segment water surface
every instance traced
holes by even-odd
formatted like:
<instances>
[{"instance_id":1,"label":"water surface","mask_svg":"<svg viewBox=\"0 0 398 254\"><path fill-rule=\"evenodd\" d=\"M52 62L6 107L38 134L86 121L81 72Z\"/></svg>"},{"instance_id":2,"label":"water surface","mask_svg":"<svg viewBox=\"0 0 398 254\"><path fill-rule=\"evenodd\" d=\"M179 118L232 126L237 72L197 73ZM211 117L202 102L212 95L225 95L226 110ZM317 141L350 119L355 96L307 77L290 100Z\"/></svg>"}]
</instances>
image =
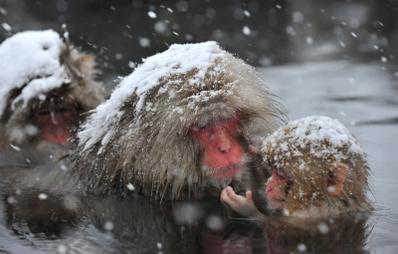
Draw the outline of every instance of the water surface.
<instances>
[{"instance_id":1,"label":"water surface","mask_svg":"<svg viewBox=\"0 0 398 254\"><path fill-rule=\"evenodd\" d=\"M38 200L39 193L33 190L24 193L16 197L16 201L4 196L0 203L0 252L9 253L288 253L292 252L339 253L398 253L398 157L396 153L398 145L398 116L397 75L389 72L388 67L380 63L371 63L340 61L331 61L286 65L266 68L259 70L272 91L279 96L289 113L290 120L309 115L327 115L339 119L353 132L367 152L372 172L370 180L372 191L369 195L374 202L376 210L369 218L359 218L348 221L324 221L315 225L311 231L288 227L277 223L266 225L243 219L228 220L228 216L216 200L169 204L165 203L161 205L142 199L113 196L104 197L54 196L50 194L45 200ZM7 184L3 178L3 190Z\"/></svg>"}]
</instances>

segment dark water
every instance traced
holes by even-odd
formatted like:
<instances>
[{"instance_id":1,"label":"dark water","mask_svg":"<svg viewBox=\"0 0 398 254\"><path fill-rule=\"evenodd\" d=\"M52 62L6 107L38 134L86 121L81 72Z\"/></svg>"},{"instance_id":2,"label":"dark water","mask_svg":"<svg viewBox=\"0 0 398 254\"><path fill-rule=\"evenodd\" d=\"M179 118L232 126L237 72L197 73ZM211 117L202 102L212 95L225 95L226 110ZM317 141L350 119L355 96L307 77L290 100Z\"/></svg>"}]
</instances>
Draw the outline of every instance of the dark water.
<instances>
[{"instance_id":1,"label":"dark water","mask_svg":"<svg viewBox=\"0 0 398 254\"><path fill-rule=\"evenodd\" d=\"M4 223L1 227L0 240L1 250L7 253L280 253L303 252L363 253L371 227L366 219L360 218L344 220L330 220L318 221L304 228L297 228L275 221L265 224L245 219L233 219L228 221L215 200L209 200L198 202L166 204L154 204L145 199L129 198L121 198L117 196L99 197L71 197L49 196L44 200L37 199L39 193L31 191L15 196L16 200L5 202L3 209Z\"/></svg>"},{"instance_id":2,"label":"dark water","mask_svg":"<svg viewBox=\"0 0 398 254\"><path fill-rule=\"evenodd\" d=\"M34 190L2 197L0 204L0 252L9 253L292 253L396 253L398 249L398 158L395 154L398 143L398 128L396 120L398 116L397 75L382 63L363 63L343 61L330 61L272 67L259 70L267 81L269 87L282 98L291 119L314 114L328 115L340 119L359 139L368 155L372 171L370 182L373 191L369 195L376 209L370 217L312 222L307 225L305 229L292 227L276 221L264 225L245 219L231 219L216 200L206 200L186 203L160 204L137 198L123 198L116 196L99 197L91 196L86 197L54 195L47 193L44 197ZM7 185L6 177L2 177L3 191Z\"/></svg>"}]
</instances>

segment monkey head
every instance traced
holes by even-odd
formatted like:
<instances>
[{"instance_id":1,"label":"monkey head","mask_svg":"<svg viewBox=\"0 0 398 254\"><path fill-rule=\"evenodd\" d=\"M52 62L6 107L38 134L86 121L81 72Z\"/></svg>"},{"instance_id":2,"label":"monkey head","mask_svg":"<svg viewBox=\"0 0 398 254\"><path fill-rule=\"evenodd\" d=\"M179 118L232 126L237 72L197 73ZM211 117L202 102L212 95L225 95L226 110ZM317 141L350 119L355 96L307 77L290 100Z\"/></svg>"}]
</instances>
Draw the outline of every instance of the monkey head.
<instances>
[{"instance_id":1,"label":"monkey head","mask_svg":"<svg viewBox=\"0 0 398 254\"><path fill-rule=\"evenodd\" d=\"M368 167L364 153L355 139L339 121L325 117L315 117L303 118L292 122L279 129L265 140L263 144L264 162L269 171L270 176L263 186L268 203L268 209L275 213L279 212L283 215L302 217L310 217L331 216L344 213L369 210L370 206L366 194L368 187Z\"/></svg>"},{"instance_id":2,"label":"monkey head","mask_svg":"<svg viewBox=\"0 0 398 254\"><path fill-rule=\"evenodd\" d=\"M82 181L89 181L88 188L94 191L127 191L125 185L130 182L137 186L142 186L144 194L157 198L179 199L189 196L193 197L203 195L204 190L210 186L218 188L230 183L234 179L238 178L249 156L246 152L247 144L272 131L279 125L283 116L274 98L265 88L262 81L251 66L223 50L214 42L193 44L173 45L166 51L145 59L143 64L137 67L134 72L123 80L108 101L98 107L78 133L79 145L76 167Z\"/></svg>"},{"instance_id":3,"label":"monkey head","mask_svg":"<svg viewBox=\"0 0 398 254\"><path fill-rule=\"evenodd\" d=\"M104 98L103 86L94 80L96 74L94 57L80 52L69 44L67 38L62 38L57 32L50 30L43 31L30 31L18 33L5 40L0 46L0 142L3 146L9 143L22 144L43 140L58 144L65 143L71 135L72 129L77 125L81 113L97 106Z\"/></svg>"}]
</instances>

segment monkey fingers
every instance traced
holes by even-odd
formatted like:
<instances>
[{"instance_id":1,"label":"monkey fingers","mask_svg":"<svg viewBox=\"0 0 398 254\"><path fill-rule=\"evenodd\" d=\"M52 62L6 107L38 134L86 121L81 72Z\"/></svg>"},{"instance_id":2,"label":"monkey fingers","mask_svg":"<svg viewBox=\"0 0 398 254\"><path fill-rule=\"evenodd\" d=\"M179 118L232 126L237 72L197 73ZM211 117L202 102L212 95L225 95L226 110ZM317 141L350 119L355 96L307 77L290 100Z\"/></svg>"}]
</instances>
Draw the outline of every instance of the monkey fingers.
<instances>
[{"instance_id":1,"label":"monkey fingers","mask_svg":"<svg viewBox=\"0 0 398 254\"><path fill-rule=\"evenodd\" d=\"M230 208L239 214L243 216L250 217L252 217L256 216L258 212L254 205L254 203L252 197L252 193L251 191L247 191L245 196L241 196L236 194L234 190L229 186L222 191L220 199L221 201L225 206Z\"/></svg>"}]
</instances>

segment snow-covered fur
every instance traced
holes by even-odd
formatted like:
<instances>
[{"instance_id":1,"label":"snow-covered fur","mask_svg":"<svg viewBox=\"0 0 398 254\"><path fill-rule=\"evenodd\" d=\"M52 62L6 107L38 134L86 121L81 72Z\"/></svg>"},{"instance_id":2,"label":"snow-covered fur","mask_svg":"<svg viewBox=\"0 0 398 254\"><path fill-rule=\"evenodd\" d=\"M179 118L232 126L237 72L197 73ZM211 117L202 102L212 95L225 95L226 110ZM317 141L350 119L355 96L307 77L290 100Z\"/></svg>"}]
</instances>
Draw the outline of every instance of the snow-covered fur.
<instances>
[{"instance_id":1,"label":"snow-covered fur","mask_svg":"<svg viewBox=\"0 0 398 254\"><path fill-rule=\"evenodd\" d=\"M52 30L44 31L30 31L18 33L2 42L0 48L0 150L10 144L22 144L36 142L39 131L31 121L32 109L46 108L48 103L56 103L64 98L68 98L78 104L81 112L93 109L104 100L104 89L102 83L95 81L97 73L93 56L80 52L64 41L59 34Z\"/></svg>"},{"instance_id":2,"label":"snow-covered fur","mask_svg":"<svg viewBox=\"0 0 398 254\"><path fill-rule=\"evenodd\" d=\"M263 82L256 73L254 69L243 61L224 51L214 42L193 44L172 45L169 50L148 58L129 76L125 78L113 93L108 101L98 107L83 126L77 136L79 145L74 156L74 167L73 172L77 177L83 190L96 193L126 193L132 190L132 186L147 196L157 199L183 199L202 196L205 190L210 187L210 177L201 169L199 148L190 135L188 130L193 126L202 126L215 121L226 119L239 115L243 134L249 140L266 135L280 125L284 118L273 96L266 89Z\"/></svg>"},{"instance_id":3,"label":"snow-covered fur","mask_svg":"<svg viewBox=\"0 0 398 254\"><path fill-rule=\"evenodd\" d=\"M262 148L265 163L274 170L278 170L289 178L290 184L284 206L284 214L293 217L319 217L334 216L346 213L369 211L371 206L366 194L369 190L368 181L369 169L365 153L358 142L345 126L337 120L324 116L310 116L293 121L280 128L264 140ZM341 195L334 197L330 195L327 188L329 177L338 163L343 163L348 166L348 172Z\"/></svg>"}]
</instances>

